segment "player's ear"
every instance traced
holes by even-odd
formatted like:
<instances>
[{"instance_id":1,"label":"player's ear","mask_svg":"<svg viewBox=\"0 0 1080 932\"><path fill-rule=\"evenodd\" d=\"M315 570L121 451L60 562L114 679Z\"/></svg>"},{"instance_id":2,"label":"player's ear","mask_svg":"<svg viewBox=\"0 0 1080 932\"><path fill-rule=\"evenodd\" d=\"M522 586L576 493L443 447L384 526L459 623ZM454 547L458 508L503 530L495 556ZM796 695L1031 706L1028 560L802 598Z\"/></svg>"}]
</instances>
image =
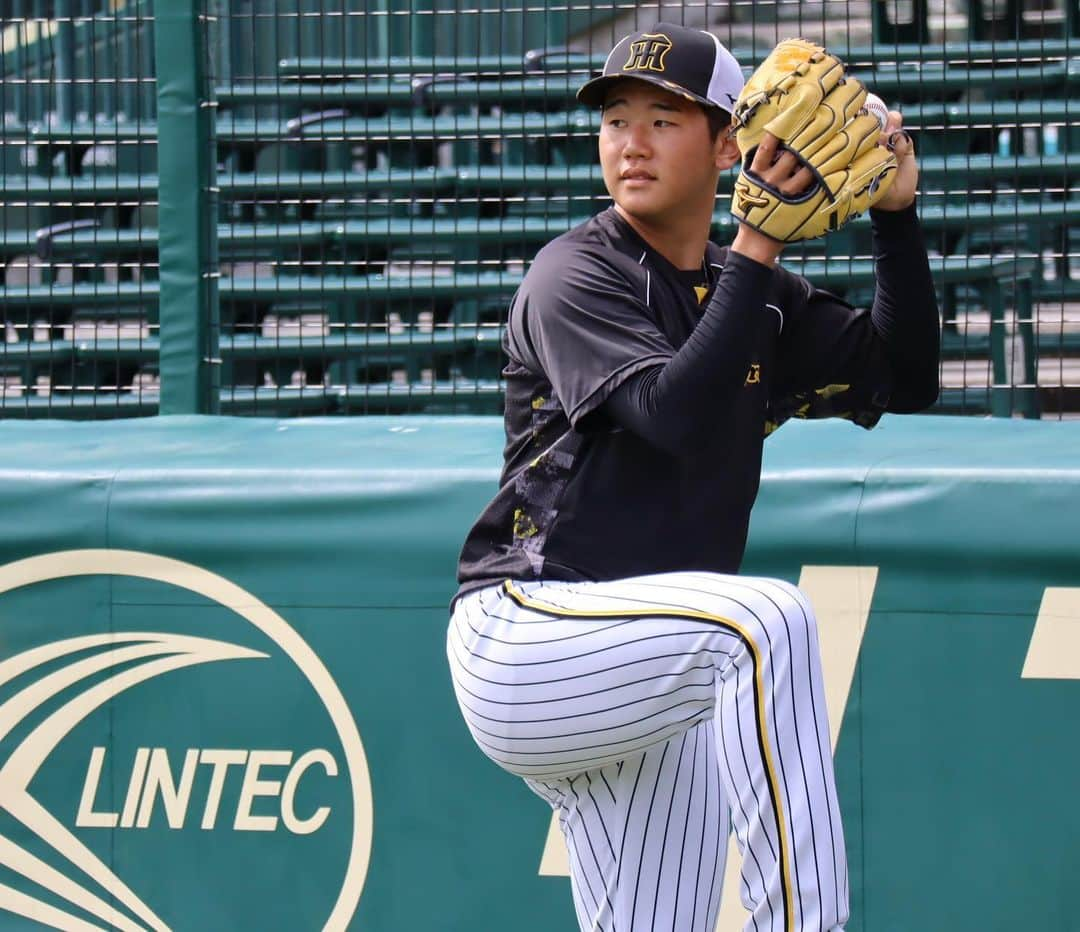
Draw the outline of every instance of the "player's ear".
<instances>
[{"instance_id":1,"label":"player's ear","mask_svg":"<svg viewBox=\"0 0 1080 932\"><path fill-rule=\"evenodd\" d=\"M734 135L734 128L729 125L718 134L714 147L715 164L718 169L725 170L738 163L742 157Z\"/></svg>"}]
</instances>

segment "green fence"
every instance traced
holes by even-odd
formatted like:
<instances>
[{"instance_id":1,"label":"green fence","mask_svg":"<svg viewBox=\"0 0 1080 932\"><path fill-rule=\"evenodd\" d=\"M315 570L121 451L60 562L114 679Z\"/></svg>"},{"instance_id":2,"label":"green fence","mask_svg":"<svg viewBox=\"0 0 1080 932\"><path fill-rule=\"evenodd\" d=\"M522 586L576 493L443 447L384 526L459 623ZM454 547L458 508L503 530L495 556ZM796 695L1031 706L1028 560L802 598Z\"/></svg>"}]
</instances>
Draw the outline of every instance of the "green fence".
<instances>
[{"instance_id":1,"label":"green fence","mask_svg":"<svg viewBox=\"0 0 1080 932\"><path fill-rule=\"evenodd\" d=\"M566 851L547 805L478 751L457 711L445 656L445 631L460 539L497 484L503 435L498 418L257 419L184 417L104 424L8 423L1 425L0 652L0 836L3 840L0 929L171 929L177 932L568 932L575 927ZM851 932L1071 932L1076 929L1080 683L1080 568L1075 555L1080 506L1080 426L975 418L887 418L871 433L837 421L787 424L767 445L745 570L800 582L817 612L852 892ZM743 929L738 879L728 872L719 932Z\"/></svg>"},{"instance_id":2,"label":"green fence","mask_svg":"<svg viewBox=\"0 0 1080 932\"><path fill-rule=\"evenodd\" d=\"M0 349L0 408L5 416L59 416L79 413L94 417L153 412L157 409L158 275L156 232L159 194L152 10L149 3L94 0L8 0L0 27L0 98L4 130L0 139L0 255L4 336Z\"/></svg>"},{"instance_id":3,"label":"green fence","mask_svg":"<svg viewBox=\"0 0 1080 932\"><path fill-rule=\"evenodd\" d=\"M3 121L0 209L4 342L0 343L0 411L5 416L107 416L194 411L240 413L497 412L501 405L499 340L509 298L540 244L606 205L595 156L596 116L578 107L572 95L619 35L655 19L654 8L613 2L503 4L489 0L11 0L0 23ZM796 33L824 42L913 126L921 158L921 206L944 316L941 411L1064 417L1080 411L1080 200L1075 190L1080 43L1076 0L775 2L689 2L664 14L714 31L749 69L782 37ZM842 234L786 252L786 264L859 304L873 296L868 223L863 217ZM722 242L733 233L727 207L732 177L722 179L713 232Z\"/></svg>"}]
</instances>

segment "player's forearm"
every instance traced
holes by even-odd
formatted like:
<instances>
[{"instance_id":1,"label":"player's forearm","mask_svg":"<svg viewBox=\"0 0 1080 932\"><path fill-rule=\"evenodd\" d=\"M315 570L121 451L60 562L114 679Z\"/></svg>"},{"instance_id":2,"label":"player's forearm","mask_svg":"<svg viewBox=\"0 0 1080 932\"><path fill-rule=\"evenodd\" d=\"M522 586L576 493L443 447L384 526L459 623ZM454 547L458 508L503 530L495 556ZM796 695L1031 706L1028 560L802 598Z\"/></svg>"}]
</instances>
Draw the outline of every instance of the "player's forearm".
<instances>
[{"instance_id":1,"label":"player's forearm","mask_svg":"<svg viewBox=\"0 0 1080 932\"><path fill-rule=\"evenodd\" d=\"M606 402L606 411L613 420L674 456L691 456L723 428L723 418L734 409L738 391L742 391L762 326L775 325L775 318L767 317L762 302L771 280L772 269L746 257L729 253L727 263L702 318L688 340L665 365L646 370L625 381Z\"/></svg>"},{"instance_id":2,"label":"player's forearm","mask_svg":"<svg viewBox=\"0 0 1080 932\"><path fill-rule=\"evenodd\" d=\"M898 412L923 410L937 399L939 386L940 331L937 300L920 226L913 205L904 210L893 212L872 211L873 227L873 252L875 257L877 284L871 315L874 327L881 338L894 371L894 386L889 409Z\"/></svg>"}]
</instances>

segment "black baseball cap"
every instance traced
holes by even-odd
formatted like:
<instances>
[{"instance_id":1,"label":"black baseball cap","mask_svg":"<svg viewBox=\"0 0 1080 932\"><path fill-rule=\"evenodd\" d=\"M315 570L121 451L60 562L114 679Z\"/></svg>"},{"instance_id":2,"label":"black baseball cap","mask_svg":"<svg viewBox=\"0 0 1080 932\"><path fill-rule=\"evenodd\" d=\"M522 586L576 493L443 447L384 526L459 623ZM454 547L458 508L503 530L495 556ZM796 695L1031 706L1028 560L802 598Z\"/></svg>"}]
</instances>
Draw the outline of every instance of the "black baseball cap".
<instances>
[{"instance_id":1,"label":"black baseball cap","mask_svg":"<svg viewBox=\"0 0 1080 932\"><path fill-rule=\"evenodd\" d=\"M607 58L602 75L587 82L577 91L577 99L588 106L601 107L611 84L626 78L633 78L649 82L708 107L717 107L731 114L745 80L739 63L719 40L709 32L670 23L657 23L649 29L626 36L616 44Z\"/></svg>"}]
</instances>

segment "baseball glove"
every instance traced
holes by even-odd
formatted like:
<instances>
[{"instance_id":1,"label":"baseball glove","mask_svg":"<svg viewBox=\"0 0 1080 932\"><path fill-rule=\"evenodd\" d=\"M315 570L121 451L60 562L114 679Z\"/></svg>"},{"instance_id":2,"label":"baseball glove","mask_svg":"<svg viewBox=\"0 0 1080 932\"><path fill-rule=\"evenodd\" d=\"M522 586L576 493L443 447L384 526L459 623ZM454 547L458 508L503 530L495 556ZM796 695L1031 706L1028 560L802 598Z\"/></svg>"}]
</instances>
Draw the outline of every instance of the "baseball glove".
<instances>
[{"instance_id":1,"label":"baseball glove","mask_svg":"<svg viewBox=\"0 0 1080 932\"><path fill-rule=\"evenodd\" d=\"M867 90L854 78L845 78L842 63L819 46L798 38L782 41L753 73L737 100L733 115L737 141L742 157L742 169L734 187L731 212L738 219L781 243L814 238L836 229L874 204L892 184L897 164L892 152L876 144L881 130L877 118L861 111ZM770 132L815 175L810 188L791 196L766 183L751 170L751 163L765 132Z\"/></svg>"}]
</instances>

